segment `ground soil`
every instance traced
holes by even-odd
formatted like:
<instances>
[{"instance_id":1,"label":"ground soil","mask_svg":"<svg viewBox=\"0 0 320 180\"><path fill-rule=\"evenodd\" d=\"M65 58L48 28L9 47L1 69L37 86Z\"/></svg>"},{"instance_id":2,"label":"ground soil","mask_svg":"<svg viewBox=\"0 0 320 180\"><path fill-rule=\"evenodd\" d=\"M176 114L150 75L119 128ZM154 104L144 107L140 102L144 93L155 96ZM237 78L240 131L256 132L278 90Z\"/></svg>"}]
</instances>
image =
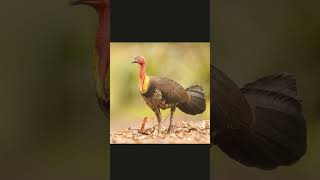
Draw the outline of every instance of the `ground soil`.
<instances>
[{"instance_id":1,"label":"ground soil","mask_svg":"<svg viewBox=\"0 0 320 180\"><path fill-rule=\"evenodd\" d=\"M162 124L163 128L159 134L158 131L158 127L152 123L149 123L146 118L141 122L141 126L139 128L135 127L130 127L120 130L117 132L110 132L110 143L113 144L210 144L210 120L200 120L195 122L193 121L179 121L174 123L174 133L167 133L168 122Z\"/></svg>"}]
</instances>

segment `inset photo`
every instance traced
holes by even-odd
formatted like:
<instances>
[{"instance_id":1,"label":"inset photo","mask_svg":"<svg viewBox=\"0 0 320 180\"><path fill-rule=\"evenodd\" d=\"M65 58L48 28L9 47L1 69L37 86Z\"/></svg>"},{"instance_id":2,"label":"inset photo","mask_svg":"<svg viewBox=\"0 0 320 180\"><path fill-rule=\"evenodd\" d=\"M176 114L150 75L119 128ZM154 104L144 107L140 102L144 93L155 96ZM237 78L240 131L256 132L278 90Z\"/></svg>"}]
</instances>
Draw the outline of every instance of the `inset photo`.
<instances>
[{"instance_id":1,"label":"inset photo","mask_svg":"<svg viewBox=\"0 0 320 180\"><path fill-rule=\"evenodd\" d=\"M110 52L110 142L112 144L210 144L210 43L111 43Z\"/></svg>"}]
</instances>

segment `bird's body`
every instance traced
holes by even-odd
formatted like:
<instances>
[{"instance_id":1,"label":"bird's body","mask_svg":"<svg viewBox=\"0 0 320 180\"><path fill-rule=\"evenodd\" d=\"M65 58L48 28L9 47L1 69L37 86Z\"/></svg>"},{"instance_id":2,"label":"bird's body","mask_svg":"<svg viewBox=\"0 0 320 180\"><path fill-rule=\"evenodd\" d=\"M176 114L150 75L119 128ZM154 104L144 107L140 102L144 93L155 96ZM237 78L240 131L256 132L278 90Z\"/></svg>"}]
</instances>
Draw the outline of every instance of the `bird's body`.
<instances>
[{"instance_id":1,"label":"bird's body","mask_svg":"<svg viewBox=\"0 0 320 180\"><path fill-rule=\"evenodd\" d=\"M184 102L188 102L189 98L188 94L182 86L176 82L168 78L164 77L162 77L148 76L149 80L146 91L145 92L141 91L140 92L146 103L154 112L158 111L161 109L173 108L179 103Z\"/></svg>"},{"instance_id":2,"label":"bird's body","mask_svg":"<svg viewBox=\"0 0 320 180\"><path fill-rule=\"evenodd\" d=\"M173 131L172 122L173 114L176 108L177 107L185 113L194 115L204 112L205 108L205 101L204 94L203 90L201 86L192 86L186 89L181 86L180 84L175 81L165 77L149 76L146 75L146 65L143 57L139 56L135 58L134 63L138 63L141 67L140 72L140 93L143 98L148 106L154 111L157 117L158 121L158 132L162 131L161 130L161 118L162 120L160 109L166 109L170 108L171 110L170 123L168 131L171 132Z\"/></svg>"},{"instance_id":3,"label":"bird's body","mask_svg":"<svg viewBox=\"0 0 320 180\"><path fill-rule=\"evenodd\" d=\"M211 65L211 83L212 87L211 96L213 104L211 111L216 120L211 123L213 144L217 146L230 157L247 166L252 166L264 169L273 169L279 166L290 165L298 161L306 153L306 126L301 106L301 102L297 95L296 83L295 79L292 75L285 73L269 76L259 79L240 88L229 78L222 71Z\"/></svg>"}]
</instances>

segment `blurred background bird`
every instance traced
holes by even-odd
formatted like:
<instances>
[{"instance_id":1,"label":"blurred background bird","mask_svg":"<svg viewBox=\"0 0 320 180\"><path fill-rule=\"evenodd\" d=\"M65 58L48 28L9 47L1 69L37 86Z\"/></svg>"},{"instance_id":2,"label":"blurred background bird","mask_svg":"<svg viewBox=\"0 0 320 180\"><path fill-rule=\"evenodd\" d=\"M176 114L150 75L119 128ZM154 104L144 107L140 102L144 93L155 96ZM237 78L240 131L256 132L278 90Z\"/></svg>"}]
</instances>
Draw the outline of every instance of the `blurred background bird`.
<instances>
[{"instance_id":1,"label":"blurred background bird","mask_svg":"<svg viewBox=\"0 0 320 180\"><path fill-rule=\"evenodd\" d=\"M94 62L95 72L96 90L96 94L100 107L104 113L107 118L109 118L110 111L109 94L109 77L110 55L110 46L109 25L110 20L109 13L110 13L109 0L71 0L71 5L87 5L94 8L98 15L99 20L98 21L98 25L96 34L95 45L95 53Z\"/></svg>"},{"instance_id":2,"label":"blurred background bird","mask_svg":"<svg viewBox=\"0 0 320 180\"><path fill-rule=\"evenodd\" d=\"M306 126L302 108L301 101L297 94L296 81L293 75L286 73L268 76L247 84L240 88L224 73L214 66L211 66L211 99L213 103L211 111L213 119L211 123L212 138L213 144L217 145L223 152L233 159L247 166L251 166L263 169L273 169L279 166L285 166L290 165L298 161L306 153Z\"/></svg>"}]
</instances>

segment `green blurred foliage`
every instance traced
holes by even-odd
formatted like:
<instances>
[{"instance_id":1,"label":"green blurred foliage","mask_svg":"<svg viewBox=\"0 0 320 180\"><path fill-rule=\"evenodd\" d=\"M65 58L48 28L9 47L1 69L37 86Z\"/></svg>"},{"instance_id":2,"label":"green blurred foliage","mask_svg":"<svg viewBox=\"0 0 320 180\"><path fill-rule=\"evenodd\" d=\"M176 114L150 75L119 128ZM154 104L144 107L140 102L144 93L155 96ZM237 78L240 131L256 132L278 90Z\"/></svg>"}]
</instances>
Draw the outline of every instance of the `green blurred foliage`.
<instances>
[{"instance_id":1,"label":"green blurred foliage","mask_svg":"<svg viewBox=\"0 0 320 180\"><path fill-rule=\"evenodd\" d=\"M111 128L121 121L127 121L129 122L136 118L141 120L145 116L152 117L156 116L145 103L139 92L139 73L140 67L136 64L131 63L134 57L140 55L145 56L147 68L147 75L167 77L176 81L186 88L192 85L199 84L203 86L208 106L206 111L201 115L196 116L197 119L201 118L205 119L209 119L210 101L210 70L209 66L210 60L210 43L111 43L111 69L110 71L111 75L110 84L111 88L110 92L111 104ZM175 118L184 113L177 111Z\"/></svg>"}]
</instances>

